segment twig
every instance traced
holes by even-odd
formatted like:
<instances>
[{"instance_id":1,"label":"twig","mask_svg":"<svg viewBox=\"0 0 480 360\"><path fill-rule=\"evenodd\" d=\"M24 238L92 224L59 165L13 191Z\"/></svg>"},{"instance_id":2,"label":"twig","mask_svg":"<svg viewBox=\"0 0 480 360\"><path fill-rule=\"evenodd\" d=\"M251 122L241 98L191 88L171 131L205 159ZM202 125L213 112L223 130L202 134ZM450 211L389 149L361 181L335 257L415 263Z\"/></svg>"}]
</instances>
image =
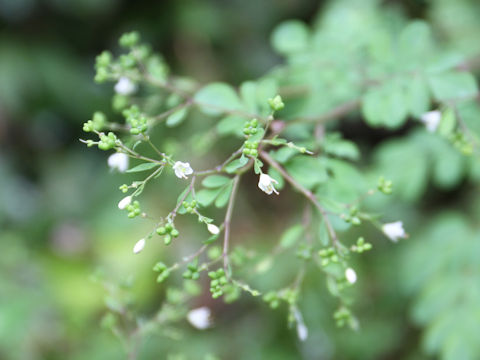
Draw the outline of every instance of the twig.
<instances>
[{"instance_id":1,"label":"twig","mask_svg":"<svg viewBox=\"0 0 480 360\"><path fill-rule=\"evenodd\" d=\"M307 199L313 203L313 204L321 214L325 223L328 232L331 240L334 246L341 252L341 246L339 242L338 237L330 221L327 216L327 212L321 205L318 201L313 193L309 190L304 187L299 183L284 170L269 154L264 151L263 150L260 154L261 157L281 174L285 179L288 182L295 188L301 192Z\"/></svg>"},{"instance_id":2,"label":"twig","mask_svg":"<svg viewBox=\"0 0 480 360\"><path fill-rule=\"evenodd\" d=\"M228 270L229 264L228 258L228 254L230 235L230 226L234 205L236 195L240 178L240 175L236 175L233 182L233 186L228 205L224 222L224 237L223 252L222 254L223 258L224 270L228 279L231 276Z\"/></svg>"}]
</instances>

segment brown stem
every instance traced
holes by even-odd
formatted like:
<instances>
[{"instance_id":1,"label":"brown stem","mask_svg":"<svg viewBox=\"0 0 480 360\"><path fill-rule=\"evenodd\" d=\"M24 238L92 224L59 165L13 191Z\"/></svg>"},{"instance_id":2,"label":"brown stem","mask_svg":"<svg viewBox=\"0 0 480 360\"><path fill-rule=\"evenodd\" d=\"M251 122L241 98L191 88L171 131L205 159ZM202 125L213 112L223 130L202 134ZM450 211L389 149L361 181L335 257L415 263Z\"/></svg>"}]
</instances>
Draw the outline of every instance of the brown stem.
<instances>
[{"instance_id":1,"label":"brown stem","mask_svg":"<svg viewBox=\"0 0 480 360\"><path fill-rule=\"evenodd\" d=\"M304 187L299 183L278 164L269 154L263 151L259 154L267 163L278 171L285 179L291 185L299 191L314 205L321 214L326 226L331 240L334 246L339 250L341 250L341 246L339 242L338 237L328 217L327 211L321 205L318 201L315 195L309 190Z\"/></svg>"},{"instance_id":2,"label":"brown stem","mask_svg":"<svg viewBox=\"0 0 480 360\"><path fill-rule=\"evenodd\" d=\"M228 205L224 222L224 238L223 251L222 255L223 257L224 271L228 279L230 277L230 273L228 270L229 262L228 258L228 254L230 235L230 226L236 195L240 178L240 175L236 175L234 179L233 186Z\"/></svg>"}]
</instances>

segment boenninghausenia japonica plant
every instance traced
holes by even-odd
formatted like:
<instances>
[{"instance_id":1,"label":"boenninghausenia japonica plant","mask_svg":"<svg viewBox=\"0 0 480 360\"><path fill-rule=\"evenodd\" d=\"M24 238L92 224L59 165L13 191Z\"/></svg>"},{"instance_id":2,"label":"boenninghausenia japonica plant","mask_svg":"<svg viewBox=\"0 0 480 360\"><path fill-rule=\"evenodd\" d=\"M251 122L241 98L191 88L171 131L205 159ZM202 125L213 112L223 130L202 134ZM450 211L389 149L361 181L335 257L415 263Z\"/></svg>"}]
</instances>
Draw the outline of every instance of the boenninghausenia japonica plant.
<instances>
[{"instance_id":1,"label":"boenninghausenia japonica plant","mask_svg":"<svg viewBox=\"0 0 480 360\"><path fill-rule=\"evenodd\" d=\"M152 264L158 282L167 288L167 298L159 313L140 327L144 329L151 325L171 323L186 317L198 330L212 326L210 309L205 306L188 311L188 300L206 291L230 304L246 293L275 308L288 308L288 322L295 325L300 341L308 337L308 318L297 303L302 294L302 282L307 272L322 272L329 292L338 300L338 309L331 315L339 326L359 327L352 306L352 289L359 280L352 259L374 249L374 243L386 239L396 242L409 237L401 219L392 218L387 207L381 214L368 211L368 200L398 192L413 198L423 190L400 175L393 179L386 176L400 156L410 158L414 169L431 162L436 166L443 166L434 149L447 148L453 159L469 162L476 157L478 138L471 129L478 105L470 103L477 95L477 87L463 57L453 56L434 39L428 25L422 21L388 23L386 14L366 10L342 32L334 6L312 30L299 21L287 21L276 28L272 36L273 47L286 61L258 80L242 82L237 88L222 82L200 84L191 79L172 75L163 57L155 52L134 32L124 34L119 42L123 52L116 56L106 50L97 57L95 80L99 83L111 83L114 93L112 115L96 112L82 127L90 136L83 143L109 153L108 165L119 172L138 174L138 180L120 186L119 208L127 218L151 222L151 231L131 240L134 257L148 251L153 242L162 242L166 247L181 242L197 250L174 258L165 257ZM280 201L288 187L293 190L295 200L304 204L304 212L287 214L288 223L279 222L275 233L282 232L277 245L270 247L247 248L237 234L232 229L236 213L236 199L244 192L253 192L269 201ZM409 119L418 119L417 129L405 137L417 146L417 151L393 145L374 161L382 165L370 170L367 158L361 165L359 146L340 134L337 120L346 118L350 121L363 121L372 128L398 129ZM160 177L172 177L182 189L168 214L153 214L142 203L142 194L146 186ZM290 282L276 288L258 287L256 279L272 268L280 255L298 263ZM378 229L376 238L360 236L353 242L345 242L342 235L352 227L361 229L370 223ZM184 236L177 221L180 216L201 223L204 228L193 237ZM195 133L186 138L182 126L189 121L196 122ZM169 131L164 143L154 143L151 133ZM109 314L104 322L116 332L120 333L114 314ZM435 181L448 182L448 176L439 168ZM167 137L176 138L180 146L172 146ZM243 179L253 177L257 186ZM215 158L222 159L217 163L209 163Z\"/></svg>"}]
</instances>

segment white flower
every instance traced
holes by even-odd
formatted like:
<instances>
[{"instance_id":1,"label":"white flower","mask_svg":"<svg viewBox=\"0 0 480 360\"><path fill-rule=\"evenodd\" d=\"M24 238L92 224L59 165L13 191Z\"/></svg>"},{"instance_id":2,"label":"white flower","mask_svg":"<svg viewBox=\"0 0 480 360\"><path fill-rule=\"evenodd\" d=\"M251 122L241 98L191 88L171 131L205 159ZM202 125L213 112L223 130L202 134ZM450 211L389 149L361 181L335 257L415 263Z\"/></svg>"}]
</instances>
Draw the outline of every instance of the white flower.
<instances>
[{"instance_id":1,"label":"white flower","mask_svg":"<svg viewBox=\"0 0 480 360\"><path fill-rule=\"evenodd\" d=\"M398 239L405 238L408 236L403 228L403 222L401 221L396 221L398 222L387 223L382 226L382 230L385 235L393 241L397 243Z\"/></svg>"},{"instance_id":2,"label":"white flower","mask_svg":"<svg viewBox=\"0 0 480 360\"><path fill-rule=\"evenodd\" d=\"M212 224L207 224L207 228L210 233L214 235L217 235L220 231L220 230L216 225Z\"/></svg>"},{"instance_id":3,"label":"white flower","mask_svg":"<svg viewBox=\"0 0 480 360\"><path fill-rule=\"evenodd\" d=\"M345 277L350 284L354 284L356 282L357 278L356 272L351 268L347 268L345 272Z\"/></svg>"},{"instance_id":4,"label":"white flower","mask_svg":"<svg viewBox=\"0 0 480 360\"><path fill-rule=\"evenodd\" d=\"M302 315L298 309L294 307L294 315L297 325L297 335L300 341L304 341L307 340L308 336L308 329L304 322Z\"/></svg>"},{"instance_id":5,"label":"white flower","mask_svg":"<svg viewBox=\"0 0 480 360\"><path fill-rule=\"evenodd\" d=\"M146 240L142 238L134 245L133 252L135 254L137 254L142 251L145 246Z\"/></svg>"},{"instance_id":6,"label":"white flower","mask_svg":"<svg viewBox=\"0 0 480 360\"><path fill-rule=\"evenodd\" d=\"M420 118L421 122L423 122L429 132L435 132L437 128L440 123L442 115L440 111L439 110L435 110L423 114Z\"/></svg>"},{"instance_id":7,"label":"white flower","mask_svg":"<svg viewBox=\"0 0 480 360\"><path fill-rule=\"evenodd\" d=\"M122 153L115 153L111 155L110 155L108 159L108 166L113 170L117 170L122 173L126 171L128 168L129 162L129 158L126 154Z\"/></svg>"},{"instance_id":8,"label":"white flower","mask_svg":"<svg viewBox=\"0 0 480 360\"><path fill-rule=\"evenodd\" d=\"M278 184L278 182L274 179L269 176L269 175L261 173L258 184L258 186L261 190L270 195L273 191L275 194L279 194L277 190L275 189L273 184Z\"/></svg>"},{"instance_id":9,"label":"white flower","mask_svg":"<svg viewBox=\"0 0 480 360\"><path fill-rule=\"evenodd\" d=\"M118 208L121 210L125 209L128 205L130 205L132 200L132 196L125 196L118 204Z\"/></svg>"},{"instance_id":10,"label":"white flower","mask_svg":"<svg viewBox=\"0 0 480 360\"><path fill-rule=\"evenodd\" d=\"M120 77L114 88L115 92L118 94L127 96L132 94L136 92L137 88L136 84L126 77Z\"/></svg>"},{"instance_id":11,"label":"white flower","mask_svg":"<svg viewBox=\"0 0 480 360\"><path fill-rule=\"evenodd\" d=\"M188 162L184 163L184 162L177 161L173 166L173 171L174 169L175 175L179 178L187 178L187 175L189 175L193 173L193 170Z\"/></svg>"},{"instance_id":12,"label":"white flower","mask_svg":"<svg viewBox=\"0 0 480 360\"><path fill-rule=\"evenodd\" d=\"M211 312L209 308L207 307L199 307L201 308L194 309L190 311L187 315L187 318L191 325L198 329L203 330L208 328L212 325L211 318Z\"/></svg>"}]
</instances>

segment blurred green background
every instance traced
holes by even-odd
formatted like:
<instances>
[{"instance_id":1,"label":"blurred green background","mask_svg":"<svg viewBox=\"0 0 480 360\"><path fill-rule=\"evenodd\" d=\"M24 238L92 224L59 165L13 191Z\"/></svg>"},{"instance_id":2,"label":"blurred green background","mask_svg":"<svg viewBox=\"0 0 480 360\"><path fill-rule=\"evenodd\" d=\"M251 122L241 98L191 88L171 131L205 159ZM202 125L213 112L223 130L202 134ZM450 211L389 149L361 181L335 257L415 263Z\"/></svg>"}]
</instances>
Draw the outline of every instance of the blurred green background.
<instances>
[{"instance_id":1,"label":"blurred green background","mask_svg":"<svg viewBox=\"0 0 480 360\"><path fill-rule=\"evenodd\" d=\"M120 33L137 29L145 40L164 55L174 72L205 82L219 79L236 85L243 80L256 78L283 61L270 48L270 33L280 21L295 18L312 24L322 13L327 2L290 0L127 1L113 0L0 0L0 238L2 247L0 259L0 359L125 359L122 343L100 325L106 310L105 299L123 287L110 284L133 284L127 294L146 317L160 305L163 293L150 269L162 252L133 258L130 247L149 227L141 222L128 222L115 206L121 195L117 188L126 178L108 171L105 153L87 148L77 140L83 136L81 125L96 109L111 113L111 85L94 85L94 57L104 49L116 49ZM286 313L272 311L258 301L246 297L238 303L227 306L204 298L191 304L211 304L218 326L204 333L193 330L186 321L180 322L181 333L170 338L155 333L143 342L139 359L182 359L202 359L212 353L223 359L450 359L479 359L480 351L477 339L480 332L479 245L478 226L480 202L476 201L478 173L467 171L447 187L431 185L428 174L419 172L420 190L410 199L381 204L392 210L392 219L404 219L413 238L395 246L375 235L374 249L357 264L360 278L355 309L362 325L359 332L336 328L330 315L336 306L325 290L323 278L308 276L301 304L311 338L300 344L294 331L287 329ZM473 57L480 53L480 6L478 1L419 0L393 1L378 2L380 7L431 22L438 36L457 50ZM286 192L285 197L264 203L263 221L240 217L238 230L245 229L245 238L255 229L259 240L281 220L295 195ZM390 139L408 132L408 127L393 134L350 124L340 128L354 140L361 139L366 150L384 146L396 153ZM149 205L159 213L168 211L174 197L162 197L161 186L174 186L167 182L149 189ZM257 206L254 195L240 202L238 214L247 214ZM96 273L101 272L111 283L94 282ZM463 162L453 155L452 162Z\"/></svg>"}]
</instances>

